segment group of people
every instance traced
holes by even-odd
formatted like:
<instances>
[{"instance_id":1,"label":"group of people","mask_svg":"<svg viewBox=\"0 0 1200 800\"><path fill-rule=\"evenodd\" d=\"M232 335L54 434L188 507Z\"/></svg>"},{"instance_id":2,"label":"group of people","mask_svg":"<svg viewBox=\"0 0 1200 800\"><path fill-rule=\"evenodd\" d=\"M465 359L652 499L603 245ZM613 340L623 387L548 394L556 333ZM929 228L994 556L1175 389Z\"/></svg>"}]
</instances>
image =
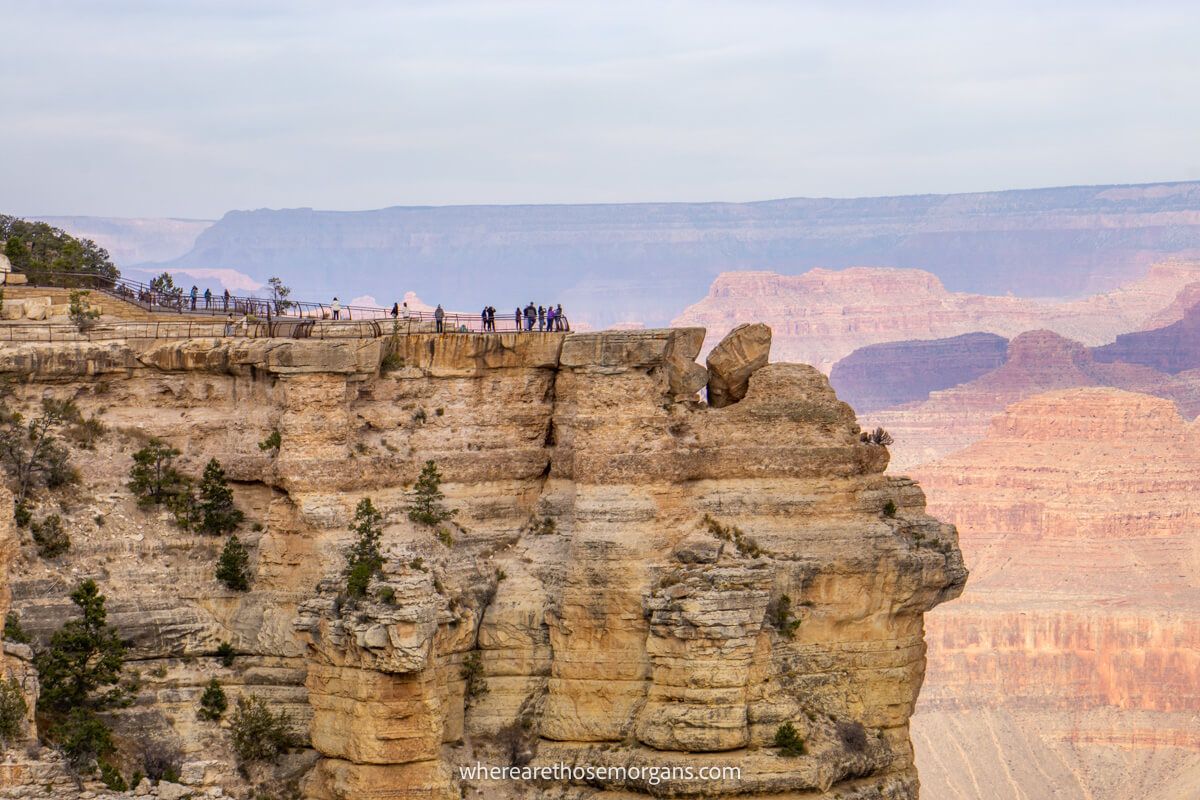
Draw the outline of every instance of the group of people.
<instances>
[{"instance_id":1,"label":"group of people","mask_svg":"<svg viewBox=\"0 0 1200 800\"><path fill-rule=\"evenodd\" d=\"M524 309L517 307L514 313L515 330L522 331L560 332L570 330L561 305L538 306L531 301ZM490 305L483 308L480 314L482 332L497 332L496 308ZM394 320L401 320L407 321L414 318L407 302L393 302L389 315ZM436 331L440 333L447 331L447 313L439 303L433 313ZM467 332L466 326L460 324L457 330ZM415 318L421 318L419 311ZM336 310L333 319L337 319Z\"/></svg>"},{"instance_id":2,"label":"group of people","mask_svg":"<svg viewBox=\"0 0 1200 800\"><path fill-rule=\"evenodd\" d=\"M522 319L524 323L524 330L530 332L534 330L535 323L538 331L561 331L568 330L568 328L561 304L546 306L536 306L532 301L522 310L518 307L515 312L516 330L522 330ZM491 330L495 331L494 315L495 309L491 307Z\"/></svg>"}]
</instances>

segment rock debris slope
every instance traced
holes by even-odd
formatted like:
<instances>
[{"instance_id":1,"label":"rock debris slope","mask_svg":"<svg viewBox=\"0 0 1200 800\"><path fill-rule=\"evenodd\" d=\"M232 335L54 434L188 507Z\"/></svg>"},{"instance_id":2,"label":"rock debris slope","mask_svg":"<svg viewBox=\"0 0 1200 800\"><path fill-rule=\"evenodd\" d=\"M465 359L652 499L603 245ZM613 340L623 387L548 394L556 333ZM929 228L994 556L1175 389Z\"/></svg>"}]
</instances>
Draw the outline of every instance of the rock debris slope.
<instances>
[{"instance_id":1,"label":"rock debris slope","mask_svg":"<svg viewBox=\"0 0 1200 800\"><path fill-rule=\"evenodd\" d=\"M135 706L116 714L118 736L151 729L183 752L185 783L244 792L223 727L199 723L192 711L203 685L216 674L232 693L265 695L306 725L305 747L275 768L274 781L293 781L310 800L391 800L483 796L763 796L900 800L918 796L907 726L924 672L923 615L961 592L966 577L954 529L925 514L923 493L911 480L886 474L887 449L860 441L854 414L809 365L768 364L750 372L742 399L714 409L696 399L709 374L695 363L705 334L702 328L587 334L411 335L376 341L199 340L15 346L0 351L0 372L19 378L14 403L65 393L110 425L110 435L79 461L84 484L68 523L76 546L58 562L41 561L26 540L10 565L15 607L28 628L43 637L69 613L61 586L86 575L97 578L144 678ZM217 544L137 509L123 486L131 450L148 434L180 447L188 470L217 456L235 481L253 572L249 593L228 592L212 578ZM475 763L671 767L739 766L742 778L652 780L627 774L557 785L463 780L457 767ZM354 508L366 497L383 513L383 568L364 600L348 602L341 573ZM407 515L412 483L426 462L436 462L452 518L431 527ZM785 722L804 740L803 754L787 758L771 743ZM231 641L238 655L232 668L214 658L221 641ZM274 430L280 434L277 452L257 446Z\"/></svg>"}]
</instances>

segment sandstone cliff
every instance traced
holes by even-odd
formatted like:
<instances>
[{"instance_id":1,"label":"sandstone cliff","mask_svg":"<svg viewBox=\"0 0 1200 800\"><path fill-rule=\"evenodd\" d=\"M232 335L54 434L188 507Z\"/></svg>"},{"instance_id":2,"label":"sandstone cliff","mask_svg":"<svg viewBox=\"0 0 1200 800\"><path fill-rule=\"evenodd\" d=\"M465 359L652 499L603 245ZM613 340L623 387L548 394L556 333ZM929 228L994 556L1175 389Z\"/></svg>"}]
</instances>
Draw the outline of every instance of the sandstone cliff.
<instances>
[{"instance_id":1,"label":"sandstone cliff","mask_svg":"<svg viewBox=\"0 0 1200 800\"><path fill-rule=\"evenodd\" d=\"M1158 318L1186 287L1200 280L1200 263L1172 261L1154 265L1143 278L1119 289L1079 300L1044 301L1012 296L989 296L949 292L935 275L921 270L859 267L835 271L818 268L797 276L765 272L727 272L717 277L705 298L682 312L672 324L704 326L718 337L739 324L763 320L774 330L776 358L810 363L827 373L835 362L861 347L876 343L918 339L934 339L974 332L988 332L1008 337L1030 330L1048 329L1092 346L1110 342L1118 333L1142 329L1148 317Z\"/></svg>"},{"instance_id":2,"label":"sandstone cliff","mask_svg":"<svg viewBox=\"0 0 1200 800\"><path fill-rule=\"evenodd\" d=\"M704 332L685 329L572 335L406 336L374 341L197 340L19 345L0 350L0 372L18 379L12 402L28 405L46 396L73 396L86 413L99 413L111 430L94 451L76 454L83 485L64 502L73 549L58 561L41 560L26 539L9 567L15 606L25 626L43 638L69 614L65 589L84 576L94 577L110 600L110 619L129 640L140 683L135 705L113 715L122 742L149 734L180 749L185 783L245 793L224 727L197 720L194 711L203 684L216 676L232 695L261 695L303 724L305 745L266 777L280 786L296 781L307 799L457 798L462 791L529 797L651 794L886 799L917 797L907 724L924 672L923 612L960 593L966 576L953 529L928 516L916 484L885 474L887 450L860 442L854 415L813 367L772 363L751 373L743 398L717 410L695 400L707 373L695 363ZM251 592L228 591L212 577L219 539L178 531L164 516L139 511L124 486L131 453L150 434L177 446L190 473L217 456L235 482L253 567ZM738 765L741 780L610 778L564 786L464 781L455 768L478 761L503 766L518 761L641 767ZM340 576L352 510L366 496L385 514L383 575L365 601L345 603ZM429 459L444 473L446 502L458 514L440 531L412 522L405 513L412 481ZM785 759L770 741L785 721L805 740L805 755ZM219 642L231 642L237 657L228 668L215 656ZM278 452L257 446L274 430L281 434Z\"/></svg>"},{"instance_id":3,"label":"sandstone cliff","mask_svg":"<svg viewBox=\"0 0 1200 800\"><path fill-rule=\"evenodd\" d=\"M973 580L961 600L928 616L930 673L914 725L926 800L983 800L995 797L1053 797L1106 800L1140 797L1174 800L1195 797L1200 756L1195 720L1200 708L1200 552L1196 526L1200 513L1200 429L1182 419L1168 400L1110 389L1078 389L1036 395L1013 405L993 421L985 439L914 472L928 492L930 511L957 524Z\"/></svg>"}]
</instances>

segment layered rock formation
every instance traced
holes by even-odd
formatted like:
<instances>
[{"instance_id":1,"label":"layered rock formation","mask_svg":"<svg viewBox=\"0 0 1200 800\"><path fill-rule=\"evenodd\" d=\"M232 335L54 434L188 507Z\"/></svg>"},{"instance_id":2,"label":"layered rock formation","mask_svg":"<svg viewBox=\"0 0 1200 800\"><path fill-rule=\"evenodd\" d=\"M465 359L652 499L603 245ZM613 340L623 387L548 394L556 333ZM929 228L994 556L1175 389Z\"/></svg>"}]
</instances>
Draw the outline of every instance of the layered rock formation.
<instances>
[{"instance_id":1,"label":"layered rock formation","mask_svg":"<svg viewBox=\"0 0 1200 800\"><path fill-rule=\"evenodd\" d=\"M1184 420L1168 400L1111 389L1077 389L1037 395L1013 405L993 422L985 439L914 472L929 492L929 509L957 524L973 581L960 601L927 617L930 669L915 727L925 800L983 800L999 796L1110 800L1140 797L1179 800L1195 796L1200 754L1194 719L1200 711L1200 551L1196 532L1200 513L1200 428Z\"/></svg>"},{"instance_id":2,"label":"layered rock formation","mask_svg":"<svg viewBox=\"0 0 1200 800\"><path fill-rule=\"evenodd\" d=\"M1048 301L1009 296L989 296L949 292L935 275L921 270L860 267L841 270L815 269L797 276L765 272L729 272L716 277L705 299L687 308L672 324L704 326L718 336L742 323L763 320L774 330L776 358L811 363L827 373L834 363L864 345L904 340L941 338L973 332L988 332L1008 337L1033 329L1048 329L1092 346L1109 342L1119 333L1141 329L1148 318L1157 317L1191 284L1200 281L1200 263L1171 261L1152 266L1145 277L1120 289L1078 300Z\"/></svg>"},{"instance_id":3,"label":"layered rock formation","mask_svg":"<svg viewBox=\"0 0 1200 800\"><path fill-rule=\"evenodd\" d=\"M187 784L244 790L224 728L195 718L198 694L212 676L232 695L261 695L303 724L305 746L270 774L277 787L296 781L306 799L445 798L477 790L491 796L697 795L915 798L917 784L906 727L923 673L922 613L961 591L966 576L952 530L926 515L915 483L885 474L887 449L860 442L853 413L810 366L771 364L750 373L744 398L718 410L695 400L708 375L694 363L704 332L695 329L591 334L407 335L372 341L201 340L19 345L0 351L0 372L21 377L12 402L26 406L48 395L70 395L111 430L95 451L75 454L84 484L68 502L72 552L56 563L39 559L27 541L10 567L16 607L25 626L43 638L68 614L67 588L85 575L98 580L142 678L136 704L113 717L125 749L147 733L180 749ZM253 567L251 592L230 592L212 578L219 539L179 532L165 517L140 511L124 486L131 453L150 434L178 446L188 473L217 456L235 482ZM368 496L383 513L384 566L365 600L347 602L341 572L354 506ZM557 763L639 769L553 785L462 777L459 766L514 763L548 767ZM409 487L426 461L436 462L453 519L431 528L408 518ZM787 759L770 744L785 721L805 740L805 754ZM700 768L740 766L741 777L704 780ZM219 642L231 642L237 655L231 668L215 658ZM660 782L647 768L693 769ZM258 447L273 430L281 433L278 451Z\"/></svg>"},{"instance_id":4,"label":"layered rock formation","mask_svg":"<svg viewBox=\"0 0 1200 800\"><path fill-rule=\"evenodd\" d=\"M1124 362L1144 365L1171 374L1192 370L1200 369L1200 299L1196 304L1185 311L1181 319L1164 327L1145 331L1118 335L1115 342L1093 350L1094 359L1103 362Z\"/></svg>"},{"instance_id":5,"label":"layered rock formation","mask_svg":"<svg viewBox=\"0 0 1200 800\"><path fill-rule=\"evenodd\" d=\"M966 383L1004 364L1007 359L1008 341L998 335L978 332L942 339L892 342L862 347L835 363L830 373L830 383L841 398L861 414L893 406L927 399L931 392Z\"/></svg>"},{"instance_id":6,"label":"layered rock formation","mask_svg":"<svg viewBox=\"0 0 1200 800\"><path fill-rule=\"evenodd\" d=\"M1096 362L1092 351L1080 344L1049 331L1034 331L1017 336L1009 343L1006 363L972 381L950 389L932 392L927 401L899 406L867 415L864 424L883 426L894 435L893 469L904 471L916 465L936 460L982 438L994 417L1011 404L1041 392L1079 387L1115 387L1170 399L1189 420L1200 412L1200 372L1171 375L1138 364Z\"/></svg>"}]
</instances>

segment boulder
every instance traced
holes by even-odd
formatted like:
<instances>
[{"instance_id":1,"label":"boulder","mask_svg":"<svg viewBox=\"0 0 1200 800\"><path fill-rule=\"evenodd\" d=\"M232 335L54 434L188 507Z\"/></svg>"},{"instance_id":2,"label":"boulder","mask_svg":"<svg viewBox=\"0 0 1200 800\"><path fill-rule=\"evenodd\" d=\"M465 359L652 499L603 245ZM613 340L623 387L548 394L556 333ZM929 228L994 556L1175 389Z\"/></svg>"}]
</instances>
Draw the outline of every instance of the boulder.
<instances>
[{"instance_id":1,"label":"boulder","mask_svg":"<svg viewBox=\"0 0 1200 800\"><path fill-rule=\"evenodd\" d=\"M768 363L772 336L771 329L763 323L741 324L731 330L709 354L707 358L708 376L708 402L711 407L720 408L738 402L746 395L751 375Z\"/></svg>"},{"instance_id":2,"label":"boulder","mask_svg":"<svg viewBox=\"0 0 1200 800\"><path fill-rule=\"evenodd\" d=\"M25 318L31 320L43 320L48 316L50 308L52 304L51 298L46 297L44 298L30 298L23 301L22 304Z\"/></svg>"}]
</instances>

